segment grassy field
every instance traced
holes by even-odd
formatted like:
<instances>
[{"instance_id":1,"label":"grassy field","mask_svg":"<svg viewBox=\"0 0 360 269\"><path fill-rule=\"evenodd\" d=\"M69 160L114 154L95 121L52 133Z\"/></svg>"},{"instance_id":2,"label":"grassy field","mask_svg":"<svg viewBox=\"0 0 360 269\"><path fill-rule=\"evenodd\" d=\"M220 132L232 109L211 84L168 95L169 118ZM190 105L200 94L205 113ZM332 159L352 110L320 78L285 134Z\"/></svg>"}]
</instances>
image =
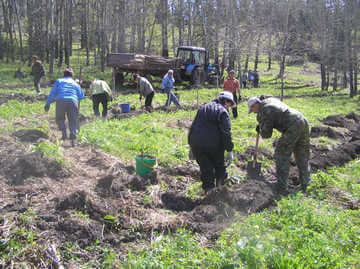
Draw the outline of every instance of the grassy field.
<instances>
[{"instance_id":1,"label":"grassy field","mask_svg":"<svg viewBox=\"0 0 360 269\"><path fill-rule=\"evenodd\" d=\"M102 246L100 239L83 249L70 241L59 250L61 259L82 268L280 268L360 268L360 210L343 206L351 201L360 201L360 160L355 160L342 167L336 167L312 175L312 182L306 195L299 193L281 199L272 207L248 216L237 215L233 224L222 232L219 238L213 241L211 247L202 244L201 235L182 229L166 235L157 233L152 234L152 243L136 242L141 246L145 244L145 248L134 246L128 255L120 258L115 249ZM161 167L171 167L178 164L184 164L188 157L187 130L197 110L178 110L174 112L156 112L120 120L97 120L93 118L91 99L85 99L81 105L81 113L90 118L89 122L81 127L80 142L84 147L89 146L108 153L121 159L124 163L133 164L135 156L139 154L150 154L156 156ZM284 102L304 113L312 126L321 125L320 119L330 115L359 112L359 97L351 99L347 96L347 90L341 89L334 95L330 94L322 97L313 97L323 93L319 87L320 78L317 72L317 66L312 63L305 66L291 66L286 69L285 96L292 96ZM10 135L13 131L25 128L36 128L48 133L54 128L54 104L47 115L43 110L44 102L28 103L12 100L0 106L1 136ZM41 239L41 234L35 233L36 212L30 208L15 217L20 225L12 227L9 238L0 237L0 265L29 255L33 249L44 250L47 246ZM254 114L248 114L246 101L238 105L239 117L232 120L232 132L236 153L244 153L249 146L255 144L255 134L256 118ZM274 78L278 71L276 63L271 71L261 72L260 88L243 90L243 99L256 95L280 95L280 83ZM214 99L220 89L212 88L185 90L181 84L179 91L182 104L192 106L197 104L197 93L199 105ZM0 93L10 93L21 92L28 95L35 95L29 87L21 88L12 76L16 66L1 63L0 68L1 85ZM29 152L37 151L63 165L71 166L66 159L66 150L57 142L43 141L29 148ZM110 105L128 102L139 111L141 105L138 99L138 94L118 95ZM200 185L196 183L188 186L186 196L194 199L201 196ZM276 131L271 139L261 141L261 146L273 151L272 142L280 135ZM74 210L71 216L85 222L90 222L88 214ZM78 265L76 254L80 252L96 257ZM338 145L340 141L323 138L311 139L318 143ZM154 101L154 106L161 106L165 101L165 94L156 94ZM91 79L98 75L98 71L90 68L86 72L86 78ZM0 216L0 226L11 221ZM143 200L151 206L151 198L148 194ZM51 78L61 77L60 68ZM262 62L259 70L265 70L266 62ZM110 80L110 70L106 71L105 77ZM31 84L31 78L26 78L25 83ZM35 260L39 253L32 253ZM159 187L167 189L166 183ZM268 167L270 163L266 162L263 167ZM49 87L43 91L48 94ZM11 88L15 84L19 88ZM25 67L26 73L30 69Z\"/></svg>"}]
</instances>

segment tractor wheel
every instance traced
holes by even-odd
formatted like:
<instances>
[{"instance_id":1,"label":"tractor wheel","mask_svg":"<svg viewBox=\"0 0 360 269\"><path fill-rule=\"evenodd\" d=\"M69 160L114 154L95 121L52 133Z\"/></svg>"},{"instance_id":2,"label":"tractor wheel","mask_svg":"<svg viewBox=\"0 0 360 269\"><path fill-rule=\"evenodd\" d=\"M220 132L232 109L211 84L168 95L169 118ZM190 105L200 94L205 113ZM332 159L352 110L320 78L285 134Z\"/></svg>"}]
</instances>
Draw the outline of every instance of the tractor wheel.
<instances>
[{"instance_id":1,"label":"tractor wheel","mask_svg":"<svg viewBox=\"0 0 360 269\"><path fill-rule=\"evenodd\" d=\"M174 71L174 76L175 80L177 83L181 83L183 80L180 73L180 70L176 71Z\"/></svg>"},{"instance_id":2,"label":"tractor wheel","mask_svg":"<svg viewBox=\"0 0 360 269\"><path fill-rule=\"evenodd\" d=\"M205 81L205 73L203 69L199 67L195 69L194 69L191 76L191 84L194 85L204 85Z\"/></svg>"}]
</instances>

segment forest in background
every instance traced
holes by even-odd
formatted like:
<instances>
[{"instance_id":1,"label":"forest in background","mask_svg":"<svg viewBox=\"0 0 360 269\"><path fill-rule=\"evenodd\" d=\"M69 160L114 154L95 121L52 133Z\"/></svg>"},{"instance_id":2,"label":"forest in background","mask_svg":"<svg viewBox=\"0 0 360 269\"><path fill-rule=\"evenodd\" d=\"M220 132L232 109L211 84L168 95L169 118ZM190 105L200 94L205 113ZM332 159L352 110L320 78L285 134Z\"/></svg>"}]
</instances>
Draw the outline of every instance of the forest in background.
<instances>
[{"instance_id":1,"label":"forest in background","mask_svg":"<svg viewBox=\"0 0 360 269\"><path fill-rule=\"evenodd\" d=\"M28 61L31 55L35 54L48 64L48 74L54 73L54 67L69 66L71 57L78 57L79 64L97 66L102 72L106 68L106 54L110 52L121 52L155 54L167 57L176 55L176 47L183 45L201 46L208 50L211 62L219 63L223 69L227 67L238 70L238 75L249 70L249 61L253 61L254 70L257 70L260 57L265 57L270 70L274 60L279 63L278 77L282 79L287 65L314 62L320 65L321 86L323 90L343 88L349 87L351 97L357 94L360 11L360 0L185 0L135 0L131 1L121 0L1 0L0 17L0 61L13 62L17 60ZM73 50L78 47L77 53Z\"/></svg>"}]
</instances>

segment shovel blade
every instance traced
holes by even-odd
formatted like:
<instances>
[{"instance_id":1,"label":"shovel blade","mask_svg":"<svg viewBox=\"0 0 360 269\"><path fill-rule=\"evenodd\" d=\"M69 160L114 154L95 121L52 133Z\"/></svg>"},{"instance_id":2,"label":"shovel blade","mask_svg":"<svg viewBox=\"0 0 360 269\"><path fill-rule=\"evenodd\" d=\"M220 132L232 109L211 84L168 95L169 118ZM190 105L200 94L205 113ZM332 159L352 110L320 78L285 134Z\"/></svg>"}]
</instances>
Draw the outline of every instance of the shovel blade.
<instances>
[{"instance_id":1,"label":"shovel blade","mask_svg":"<svg viewBox=\"0 0 360 269\"><path fill-rule=\"evenodd\" d=\"M247 166L247 170L248 178L258 178L260 176L261 170L261 163L256 162L252 161L249 161Z\"/></svg>"}]
</instances>

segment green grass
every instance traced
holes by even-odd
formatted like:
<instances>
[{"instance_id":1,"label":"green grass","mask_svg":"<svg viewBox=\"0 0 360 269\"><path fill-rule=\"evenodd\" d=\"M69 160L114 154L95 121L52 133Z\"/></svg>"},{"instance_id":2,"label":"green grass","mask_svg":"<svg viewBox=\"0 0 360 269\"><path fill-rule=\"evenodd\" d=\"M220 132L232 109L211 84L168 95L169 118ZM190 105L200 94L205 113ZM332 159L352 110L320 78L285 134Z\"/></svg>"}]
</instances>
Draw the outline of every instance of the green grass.
<instances>
[{"instance_id":1,"label":"green grass","mask_svg":"<svg viewBox=\"0 0 360 269\"><path fill-rule=\"evenodd\" d=\"M186 130L176 129L167 126L167 123L171 121L175 118L182 118L190 114L188 112L181 111L174 113L164 113L160 112L149 114L143 114L137 117L132 118L119 121L96 121L82 127L80 135L80 138L83 143L87 143L98 146L110 153L125 159L132 160L136 155L141 154L153 155L157 157L161 165L168 165L172 163L184 161L187 156L188 148L186 138Z\"/></svg>"},{"instance_id":2,"label":"green grass","mask_svg":"<svg viewBox=\"0 0 360 269\"><path fill-rule=\"evenodd\" d=\"M135 155L144 153L157 156L161 164L166 165L183 162L187 157L188 146L187 145L187 130L175 128L172 125L168 126L167 123L179 121L191 121L195 115L196 111L180 111L172 113L157 112L150 114L143 114L137 117L116 121L95 121L88 125L82 127L81 134L81 138L82 142L98 146L110 153L125 159L132 160ZM343 96L331 96L319 98L296 98L284 100L290 106L301 111L307 118L312 126L321 124L320 119L332 114L344 114L358 110L358 102L357 98L353 99ZM236 152L245 152L248 147L255 144L255 127L257 123L255 114L248 114L246 103L241 103L238 108L239 110L239 118L232 121L232 133ZM200 104L209 101L215 96L215 90L203 89L199 91ZM260 146L272 150L272 141L281 135L275 130L272 139L261 140ZM191 92L185 91L181 92L184 102L191 104L196 104ZM116 101L130 101L138 97L134 94L119 97ZM165 98L161 94L159 98Z\"/></svg>"},{"instance_id":3,"label":"green grass","mask_svg":"<svg viewBox=\"0 0 360 269\"><path fill-rule=\"evenodd\" d=\"M35 114L38 114L43 113L44 109L44 103L40 102L29 103L19 102L15 100L11 100L6 103L0 106L0 118L5 120L10 121L16 118L20 118L28 115L35 116Z\"/></svg>"}]
</instances>

